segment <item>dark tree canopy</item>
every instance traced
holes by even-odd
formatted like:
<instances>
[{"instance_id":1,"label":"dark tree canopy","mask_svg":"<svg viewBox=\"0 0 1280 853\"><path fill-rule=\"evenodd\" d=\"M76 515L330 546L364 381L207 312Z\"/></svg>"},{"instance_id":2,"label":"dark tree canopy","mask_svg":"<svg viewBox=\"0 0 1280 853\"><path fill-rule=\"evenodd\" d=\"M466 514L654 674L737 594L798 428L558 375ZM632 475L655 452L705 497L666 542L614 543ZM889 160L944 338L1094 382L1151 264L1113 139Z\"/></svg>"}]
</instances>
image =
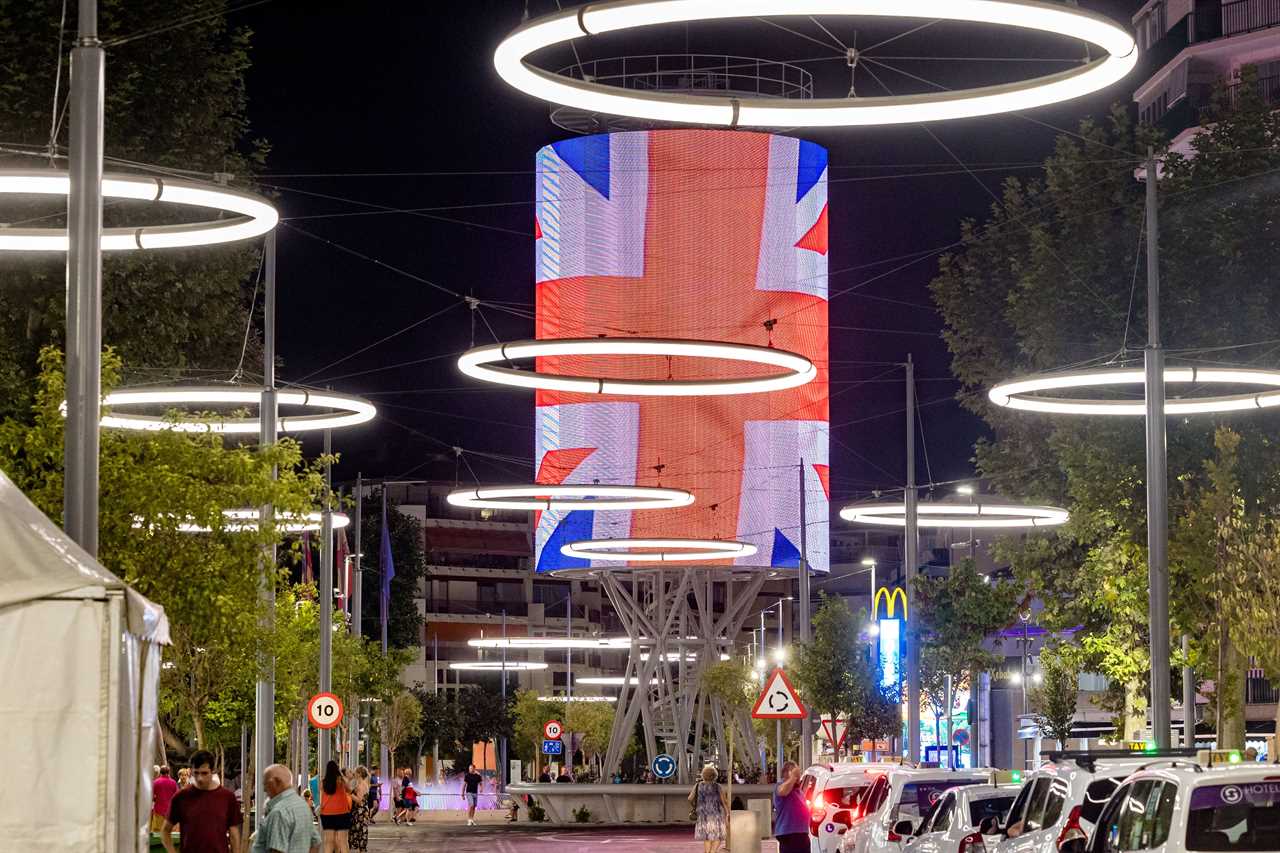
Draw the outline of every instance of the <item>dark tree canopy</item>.
<instances>
[{"instance_id":1,"label":"dark tree canopy","mask_svg":"<svg viewBox=\"0 0 1280 853\"><path fill-rule=\"evenodd\" d=\"M392 580L388 624L388 646L396 648L414 647L423 645L422 629L423 619L418 606L419 587L425 572L422 526L415 519L398 511L395 505L389 502L387 512L395 574ZM379 609L381 582L380 554L381 532L381 492L376 492L365 501L362 522L363 578L362 601L362 625L364 636L380 639L380 613Z\"/></svg>"}]
</instances>

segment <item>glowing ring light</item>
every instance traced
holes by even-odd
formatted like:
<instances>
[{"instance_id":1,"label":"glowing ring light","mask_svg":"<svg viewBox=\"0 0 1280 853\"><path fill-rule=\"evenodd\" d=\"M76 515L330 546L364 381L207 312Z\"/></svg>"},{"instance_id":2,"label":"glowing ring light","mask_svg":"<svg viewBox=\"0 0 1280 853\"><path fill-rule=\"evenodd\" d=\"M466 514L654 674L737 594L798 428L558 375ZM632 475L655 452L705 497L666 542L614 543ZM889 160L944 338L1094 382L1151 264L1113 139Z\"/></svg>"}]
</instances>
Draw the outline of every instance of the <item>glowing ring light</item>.
<instances>
[{"instance_id":1,"label":"glowing ring light","mask_svg":"<svg viewBox=\"0 0 1280 853\"><path fill-rule=\"evenodd\" d=\"M320 532L323 528L323 512L310 512L301 516L288 512L278 512L275 517L278 527L286 533ZM233 509L223 511L222 515L229 520L221 529L226 532L255 532L258 528L259 511L255 509ZM176 531L184 533L211 533L214 529L186 520L177 524ZM351 522L346 513L334 512L332 516L332 529L337 530L347 527ZM141 528L146 524L144 519L135 517L133 528Z\"/></svg>"},{"instance_id":2,"label":"glowing ring light","mask_svg":"<svg viewBox=\"0 0 1280 853\"><path fill-rule=\"evenodd\" d=\"M1020 505L1005 503L939 503L928 502L918 504L917 526L924 528L1017 528L1058 526L1066 522L1070 516L1067 510L1049 506ZM840 509L840 517L848 521L869 525L905 527L905 504L897 503L858 504L850 505Z\"/></svg>"},{"instance_id":3,"label":"glowing ring light","mask_svg":"<svg viewBox=\"0 0 1280 853\"><path fill-rule=\"evenodd\" d=\"M472 378L519 387L580 393L646 396L711 396L776 391L804 385L816 377L817 369L808 358L788 351L753 345L706 341L648 338L586 338L531 340L477 347L463 354L458 361L459 370ZM724 359L777 367L788 372L769 376L719 380L626 380L547 374L501 367L493 367L491 363L548 356L656 356Z\"/></svg>"},{"instance_id":4,"label":"glowing ring light","mask_svg":"<svg viewBox=\"0 0 1280 853\"><path fill-rule=\"evenodd\" d=\"M320 409L337 409L342 411L278 418L278 432L295 433L314 430L333 429L365 423L376 415L376 406L361 398L327 391L304 391L293 389L279 389L276 393L278 405L292 405ZM261 402L262 389L238 387L194 387L181 386L113 390L103 398L102 406L113 409L130 405L161 404L170 406L185 405L257 405ZM203 417L175 422L160 416L118 414L114 411L101 418L101 427L151 431L170 430L184 432L211 432L229 434L257 434L260 430L260 418L215 418Z\"/></svg>"},{"instance_id":5,"label":"glowing ring light","mask_svg":"<svg viewBox=\"0 0 1280 853\"><path fill-rule=\"evenodd\" d=\"M1038 395L1038 392L1074 388L1094 388L1104 386L1143 384L1145 372L1140 368L1106 368L1094 370L1028 376L997 385L990 390L988 395L992 402L1003 407L1046 413L1145 416L1145 402L1108 399L1087 399ZM1172 367L1164 370L1164 381L1167 385L1188 383L1254 385L1277 390L1186 399L1172 398L1165 400L1166 415L1181 415L1252 410L1280 406L1280 371L1238 368Z\"/></svg>"},{"instance_id":6,"label":"glowing ring light","mask_svg":"<svg viewBox=\"0 0 1280 853\"><path fill-rule=\"evenodd\" d=\"M467 641L469 647L495 649L499 648L520 649L595 649L600 650L629 649L634 642L628 636L593 639L589 638L543 637L491 638L471 639Z\"/></svg>"},{"instance_id":7,"label":"glowing ring light","mask_svg":"<svg viewBox=\"0 0 1280 853\"><path fill-rule=\"evenodd\" d=\"M587 111L667 122L733 127L817 127L883 125L963 118L1027 109L1072 99L1105 88L1126 76L1139 59L1135 41L1127 31L1103 16L1058 4L1026 0L837 0L616 0L590 3L532 19L509 34L496 49L493 62L498 74L515 88L540 99ZM800 15L863 16L935 19L1015 26L1087 41L1107 51L1106 56L1070 70L1015 83L948 92L889 97L830 98L799 101L780 98L743 98L636 92L566 77L540 69L525 61L533 52L582 37L652 25L737 18Z\"/></svg>"},{"instance_id":8,"label":"glowing ring light","mask_svg":"<svg viewBox=\"0 0 1280 853\"><path fill-rule=\"evenodd\" d=\"M262 197L220 186L176 178L109 173L102 179L102 195L108 199L128 199L216 209L238 217L174 225L102 228L101 246L104 251L118 251L203 246L243 240L264 234L276 226L279 216L275 208ZM2 170L0 174L0 194L28 194L69 196L70 178L65 170ZM65 229L46 228L0 227L0 251L68 251L69 239Z\"/></svg>"},{"instance_id":9,"label":"glowing ring light","mask_svg":"<svg viewBox=\"0 0 1280 853\"><path fill-rule=\"evenodd\" d=\"M447 503L458 507L521 510L647 510L688 506L694 502L694 495L688 491L673 488L594 484L590 485L534 485L482 487L454 491L447 495Z\"/></svg>"},{"instance_id":10,"label":"glowing ring light","mask_svg":"<svg viewBox=\"0 0 1280 853\"><path fill-rule=\"evenodd\" d=\"M602 539L574 541L561 547L561 552L564 556L581 559L632 562L683 562L739 558L751 556L757 553L757 547L750 543L737 541L686 539ZM661 549L652 551L642 551L638 549Z\"/></svg>"},{"instance_id":11,"label":"glowing ring light","mask_svg":"<svg viewBox=\"0 0 1280 853\"><path fill-rule=\"evenodd\" d=\"M501 661L475 661L473 662L452 663L449 668L453 670L498 671L536 671L548 669L548 664L539 662Z\"/></svg>"}]
</instances>

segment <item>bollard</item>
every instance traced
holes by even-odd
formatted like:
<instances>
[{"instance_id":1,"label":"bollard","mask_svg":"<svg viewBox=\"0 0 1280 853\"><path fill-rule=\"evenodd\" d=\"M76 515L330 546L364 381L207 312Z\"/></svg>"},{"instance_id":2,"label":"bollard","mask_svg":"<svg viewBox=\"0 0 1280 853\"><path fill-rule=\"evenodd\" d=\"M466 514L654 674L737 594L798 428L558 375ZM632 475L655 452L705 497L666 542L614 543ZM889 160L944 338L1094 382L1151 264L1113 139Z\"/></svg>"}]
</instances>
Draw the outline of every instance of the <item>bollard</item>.
<instances>
[{"instance_id":1,"label":"bollard","mask_svg":"<svg viewBox=\"0 0 1280 853\"><path fill-rule=\"evenodd\" d=\"M730 835L731 840L727 853L760 853L761 849L760 825L757 811L730 811L731 829Z\"/></svg>"}]
</instances>

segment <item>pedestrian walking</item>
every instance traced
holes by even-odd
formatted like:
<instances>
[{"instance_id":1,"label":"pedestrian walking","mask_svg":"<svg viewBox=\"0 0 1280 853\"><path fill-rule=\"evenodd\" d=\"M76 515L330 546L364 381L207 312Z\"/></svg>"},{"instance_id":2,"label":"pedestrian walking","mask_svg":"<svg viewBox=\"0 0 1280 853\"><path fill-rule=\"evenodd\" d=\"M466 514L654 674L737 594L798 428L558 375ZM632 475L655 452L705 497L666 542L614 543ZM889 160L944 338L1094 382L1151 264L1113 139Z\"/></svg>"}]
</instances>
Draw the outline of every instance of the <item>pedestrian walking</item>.
<instances>
[{"instance_id":1,"label":"pedestrian walking","mask_svg":"<svg viewBox=\"0 0 1280 853\"><path fill-rule=\"evenodd\" d=\"M726 791L718 784L718 771L714 766L708 765L703 768L700 781L696 783L688 798L689 802L695 813L695 829L694 838L703 842L704 853L717 853L725 841L729 810L729 804Z\"/></svg>"},{"instance_id":2,"label":"pedestrian walking","mask_svg":"<svg viewBox=\"0 0 1280 853\"><path fill-rule=\"evenodd\" d=\"M404 815L404 802L403 798L404 778L397 773L393 779L391 787L391 806L392 820L393 824L399 824Z\"/></svg>"},{"instance_id":3,"label":"pedestrian walking","mask_svg":"<svg viewBox=\"0 0 1280 853\"><path fill-rule=\"evenodd\" d=\"M352 798L336 761L330 760L326 765L324 775L320 788L320 807L319 812L322 834L324 853L348 853L348 835L351 823Z\"/></svg>"},{"instance_id":4,"label":"pedestrian walking","mask_svg":"<svg viewBox=\"0 0 1280 853\"><path fill-rule=\"evenodd\" d=\"M153 805L150 828L152 832L160 831L169 815L171 803L178 790L177 782L170 775L170 768L166 765L161 765L154 779L152 787L153 797Z\"/></svg>"},{"instance_id":5,"label":"pedestrian walking","mask_svg":"<svg viewBox=\"0 0 1280 853\"><path fill-rule=\"evenodd\" d=\"M263 787L269 798L265 807L265 816L254 837L251 853L318 853L322 844L321 835L314 822L312 810L294 788L292 773L281 764L272 764L266 768L263 774Z\"/></svg>"},{"instance_id":6,"label":"pedestrian walking","mask_svg":"<svg viewBox=\"0 0 1280 853\"><path fill-rule=\"evenodd\" d=\"M376 824L376 816L380 808L380 804L382 784L381 779L376 770L371 773L370 780L370 789L368 797L369 818L367 822L371 825Z\"/></svg>"},{"instance_id":7,"label":"pedestrian walking","mask_svg":"<svg viewBox=\"0 0 1280 853\"><path fill-rule=\"evenodd\" d=\"M178 773L177 782L177 786L179 790L186 788L190 783L190 768L181 768Z\"/></svg>"},{"instance_id":8,"label":"pedestrian walking","mask_svg":"<svg viewBox=\"0 0 1280 853\"><path fill-rule=\"evenodd\" d=\"M773 798L774 820L773 833L778 842L780 853L809 853L809 809L799 785L801 770L795 762L788 761L783 764L780 774L781 781L775 788Z\"/></svg>"},{"instance_id":9,"label":"pedestrian walking","mask_svg":"<svg viewBox=\"0 0 1280 853\"><path fill-rule=\"evenodd\" d=\"M411 779L406 775L403 787L403 791L404 817L401 819L412 825L416 824L416 813L419 807L418 800L418 794Z\"/></svg>"},{"instance_id":10,"label":"pedestrian walking","mask_svg":"<svg viewBox=\"0 0 1280 853\"><path fill-rule=\"evenodd\" d=\"M214 783L214 756L208 751L200 750L192 755L190 773L191 784L177 791L170 803L169 814L161 830L161 841L168 853L175 853L179 849L184 853L229 853L240 850L241 809L232 792ZM171 833L175 825L180 825L180 847L175 849Z\"/></svg>"},{"instance_id":11,"label":"pedestrian walking","mask_svg":"<svg viewBox=\"0 0 1280 853\"><path fill-rule=\"evenodd\" d=\"M461 794L467 808L467 826L475 826L475 813L478 803L479 791L483 778L476 770L475 765L471 763L463 778Z\"/></svg>"},{"instance_id":12,"label":"pedestrian walking","mask_svg":"<svg viewBox=\"0 0 1280 853\"><path fill-rule=\"evenodd\" d=\"M356 768L353 775L351 826L348 835L349 850L364 853L368 846L368 826L370 822L370 810L368 804L371 783L369 770L362 765Z\"/></svg>"}]
</instances>

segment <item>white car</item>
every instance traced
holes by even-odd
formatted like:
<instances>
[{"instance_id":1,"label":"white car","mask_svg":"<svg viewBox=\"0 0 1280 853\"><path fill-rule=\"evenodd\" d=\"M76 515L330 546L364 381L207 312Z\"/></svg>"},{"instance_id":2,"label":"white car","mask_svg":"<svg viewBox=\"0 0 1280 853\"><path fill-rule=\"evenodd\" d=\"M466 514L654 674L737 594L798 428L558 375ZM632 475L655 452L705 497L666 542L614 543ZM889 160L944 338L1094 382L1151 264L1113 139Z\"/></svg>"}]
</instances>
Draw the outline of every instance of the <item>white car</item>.
<instances>
[{"instance_id":1,"label":"white car","mask_svg":"<svg viewBox=\"0 0 1280 853\"><path fill-rule=\"evenodd\" d=\"M1164 853L1195 853L1199 851L1239 851L1243 853L1274 853L1280 850L1280 767L1256 763L1204 768L1192 761L1154 762L1125 779L1106 804L1090 839L1069 845L1066 853L1123 853L1145 851Z\"/></svg>"},{"instance_id":2,"label":"white car","mask_svg":"<svg viewBox=\"0 0 1280 853\"><path fill-rule=\"evenodd\" d=\"M1022 789L1010 810L998 841L991 853L1059 853L1068 842L1087 838L1107 801L1123 779L1146 764L1167 758L1122 751L1102 751L1091 753L1056 753L1049 762L1026 775Z\"/></svg>"},{"instance_id":3,"label":"white car","mask_svg":"<svg viewBox=\"0 0 1280 853\"><path fill-rule=\"evenodd\" d=\"M811 766L802 776L799 784L810 810L810 853L835 853L842 837L854 823L854 801L858 794L866 789L879 776L900 766L893 763L836 763Z\"/></svg>"},{"instance_id":4,"label":"white car","mask_svg":"<svg viewBox=\"0 0 1280 853\"><path fill-rule=\"evenodd\" d=\"M902 853L906 841L920 824L921 819L948 789L959 786L984 784L990 780L992 770L955 770L916 768L895 768L878 777L860 797L858 814L863 815L842 838L839 849L843 853Z\"/></svg>"},{"instance_id":5,"label":"white car","mask_svg":"<svg viewBox=\"0 0 1280 853\"><path fill-rule=\"evenodd\" d=\"M971 785L948 789L926 817L906 846L907 853L985 853L986 845L999 839L997 832L1020 790L1020 785Z\"/></svg>"}]
</instances>

